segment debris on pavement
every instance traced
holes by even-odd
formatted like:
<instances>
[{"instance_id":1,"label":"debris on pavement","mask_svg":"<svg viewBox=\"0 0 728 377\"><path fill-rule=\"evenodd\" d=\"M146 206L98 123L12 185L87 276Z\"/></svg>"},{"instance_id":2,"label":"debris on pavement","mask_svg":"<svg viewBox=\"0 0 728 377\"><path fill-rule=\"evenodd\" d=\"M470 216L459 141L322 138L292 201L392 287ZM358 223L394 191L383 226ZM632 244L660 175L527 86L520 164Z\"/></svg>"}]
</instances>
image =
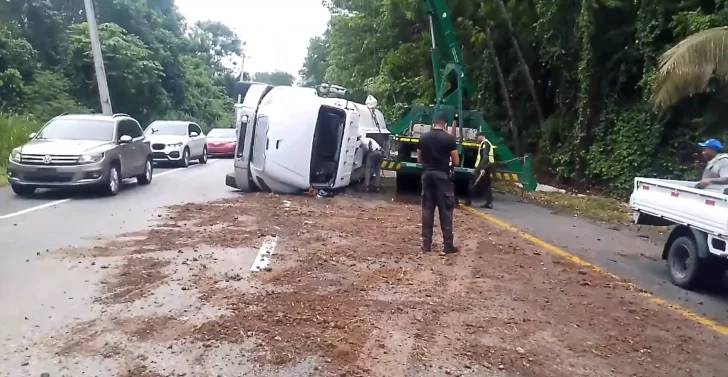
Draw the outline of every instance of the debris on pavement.
<instances>
[{"instance_id":1,"label":"debris on pavement","mask_svg":"<svg viewBox=\"0 0 728 377\"><path fill-rule=\"evenodd\" d=\"M122 361L121 376L185 375L190 376L238 375L244 363L257 376L297 375L278 372L296 370L298 375L388 377L450 375L593 376L665 376L708 376L723 368L727 340L661 306L648 301L631 285L564 261L523 240L465 212L456 212L454 229L461 254L445 257L420 253L419 207L407 204L366 201L342 195L328 199L257 194L210 203L173 206L159 224L144 232L125 235L87 251L67 254L71 258L93 258L111 266L97 302L106 314L93 321L81 323L53 341L59 356L89 362L104 355ZM271 258L273 269L250 275L250 267L262 242L273 234L280 239ZM149 356L147 361L140 359L140 351Z\"/></svg>"}]
</instances>

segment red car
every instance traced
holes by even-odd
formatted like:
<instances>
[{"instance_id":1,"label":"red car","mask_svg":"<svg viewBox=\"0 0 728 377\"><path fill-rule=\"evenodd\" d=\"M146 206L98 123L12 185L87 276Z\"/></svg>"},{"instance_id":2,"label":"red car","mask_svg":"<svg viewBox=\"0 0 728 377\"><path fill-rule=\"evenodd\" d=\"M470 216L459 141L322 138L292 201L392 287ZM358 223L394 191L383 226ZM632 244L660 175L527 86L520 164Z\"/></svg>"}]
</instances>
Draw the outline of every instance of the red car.
<instances>
[{"instance_id":1,"label":"red car","mask_svg":"<svg viewBox=\"0 0 728 377\"><path fill-rule=\"evenodd\" d=\"M216 128L211 130L207 135L207 152L210 157L233 157L235 154L237 137L236 136L236 129L230 128Z\"/></svg>"}]
</instances>

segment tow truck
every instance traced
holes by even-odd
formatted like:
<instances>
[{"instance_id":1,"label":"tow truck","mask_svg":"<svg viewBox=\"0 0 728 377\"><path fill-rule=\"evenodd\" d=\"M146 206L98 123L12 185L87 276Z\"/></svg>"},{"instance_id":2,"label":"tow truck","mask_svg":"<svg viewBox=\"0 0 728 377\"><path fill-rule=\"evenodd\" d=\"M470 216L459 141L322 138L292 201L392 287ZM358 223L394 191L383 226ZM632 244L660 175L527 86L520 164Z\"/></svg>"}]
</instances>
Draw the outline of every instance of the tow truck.
<instances>
[{"instance_id":1,"label":"tow truck","mask_svg":"<svg viewBox=\"0 0 728 377\"><path fill-rule=\"evenodd\" d=\"M506 142L492 130L478 110L467 110L465 106L473 93L473 86L464 71L461 47L457 40L449 9L446 0L423 0L428 21L431 39L431 58L433 66L436 100L433 106L413 106L405 116L390 127L392 137L389 155L382 164L383 169L397 171L397 187L401 190L409 190L419 185L423 167L416 161L416 147L420 136L430 130L435 116L441 113L448 114L451 120L458 114L459 122L449 129L456 138L461 161L460 166L454 167L456 190L463 191L474 173L478 147L477 134L482 131L495 147L496 166L492 179L520 183L525 191L535 191L537 183L532 173L532 162L530 156L526 155L518 157L513 155Z\"/></svg>"}]
</instances>

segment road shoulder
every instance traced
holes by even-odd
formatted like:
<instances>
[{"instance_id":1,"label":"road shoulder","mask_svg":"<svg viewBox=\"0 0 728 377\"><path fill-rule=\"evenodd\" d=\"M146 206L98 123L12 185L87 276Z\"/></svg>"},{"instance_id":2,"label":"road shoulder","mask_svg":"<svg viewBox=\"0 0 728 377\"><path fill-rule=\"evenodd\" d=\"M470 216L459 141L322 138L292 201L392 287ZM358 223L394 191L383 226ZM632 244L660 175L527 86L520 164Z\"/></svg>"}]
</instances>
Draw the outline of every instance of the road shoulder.
<instances>
[{"instance_id":1,"label":"road shoulder","mask_svg":"<svg viewBox=\"0 0 728 377\"><path fill-rule=\"evenodd\" d=\"M674 286L668 280L666 263L661 259L663 243L667 235L661 232L612 224L523 202L518 197L508 194L496 194L495 209L490 210L476 209L591 263L605 270L631 282L667 301L681 305L698 314L723 323L728 323L728 294L725 289L719 289L713 292L689 292Z\"/></svg>"}]
</instances>

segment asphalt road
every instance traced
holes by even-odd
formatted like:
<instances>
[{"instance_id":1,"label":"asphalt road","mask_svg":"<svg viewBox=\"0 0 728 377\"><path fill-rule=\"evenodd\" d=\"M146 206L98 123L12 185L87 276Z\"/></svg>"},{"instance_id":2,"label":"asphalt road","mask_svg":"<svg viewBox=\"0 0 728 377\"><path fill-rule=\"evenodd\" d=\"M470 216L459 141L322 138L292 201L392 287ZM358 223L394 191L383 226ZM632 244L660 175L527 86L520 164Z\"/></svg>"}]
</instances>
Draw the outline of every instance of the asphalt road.
<instances>
[{"instance_id":1,"label":"asphalt road","mask_svg":"<svg viewBox=\"0 0 728 377\"><path fill-rule=\"evenodd\" d=\"M671 284L668 280L667 264L661 258L663 243L666 237L657 233L633 230L601 224L571 215L521 202L516 197L509 195L495 195L495 209L484 211L488 214L585 260L605 270L628 280L659 297L678 304L698 314L715 320L721 324L728 325L728 288L722 287L703 292L692 292L681 289Z\"/></svg>"},{"instance_id":2,"label":"asphalt road","mask_svg":"<svg viewBox=\"0 0 728 377\"><path fill-rule=\"evenodd\" d=\"M185 169L155 169L155 176L150 186L139 186L132 180L117 197L102 197L60 192L40 194L35 200L16 197L8 187L0 188L0 287L0 302L3 308L0 314L0 376L39 376L53 360L52 355L39 355L32 345L49 337L70 324L99 316L92 302L102 275L67 261L66 265L53 258L43 258L45 253L51 253L59 249L88 246L100 238L112 237L118 234L142 229L158 215L161 207L180 203L212 200L235 194L224 183L224 177L232 168L231 160L210 160L207 165L193 165ZM84 372L88 375L108 375L108 367L100 363L73 372ZM35 364L23 365L29 360Z\"/></svg>"},{"instance_id":3,"label":"asphalt road","mask_svg":"<svg viewBox=\"0 0 728 377\"><path fill-rule=\"evenodd\" d=\"M7 187L0 189L0 302L4 310L0 311L0 376L38 376L53 360L53 355L40 355L33 347L40 340L48 341L51 335L71 324L103 315L92 302L104 274L76 265L76 261L63 262L42 256L64 248L77 248L91 245L99 239L142 229L159 215L164 206L188 202L202 202L237 195L224 184L224 177L232 167L231 160L211 160L207 165L194 165L186 169L156 168L154 180L150 186L141 187L132 182L116 197L101 197L69 192L42 193L33 199L19 198ZM700 314L728 324L728 297L725 290L701 293L687 292L668 283L665 263L660 260L661 247L659 238L652 240L632 231L616 229L521 202L510 196L497 195L495 208L487 213L631 281L661 297L678 303ZM87 365L82 369L66 369L73 375L107 375L110 367L101 361L96 365Z\"/></svg>"}]
</instances>

